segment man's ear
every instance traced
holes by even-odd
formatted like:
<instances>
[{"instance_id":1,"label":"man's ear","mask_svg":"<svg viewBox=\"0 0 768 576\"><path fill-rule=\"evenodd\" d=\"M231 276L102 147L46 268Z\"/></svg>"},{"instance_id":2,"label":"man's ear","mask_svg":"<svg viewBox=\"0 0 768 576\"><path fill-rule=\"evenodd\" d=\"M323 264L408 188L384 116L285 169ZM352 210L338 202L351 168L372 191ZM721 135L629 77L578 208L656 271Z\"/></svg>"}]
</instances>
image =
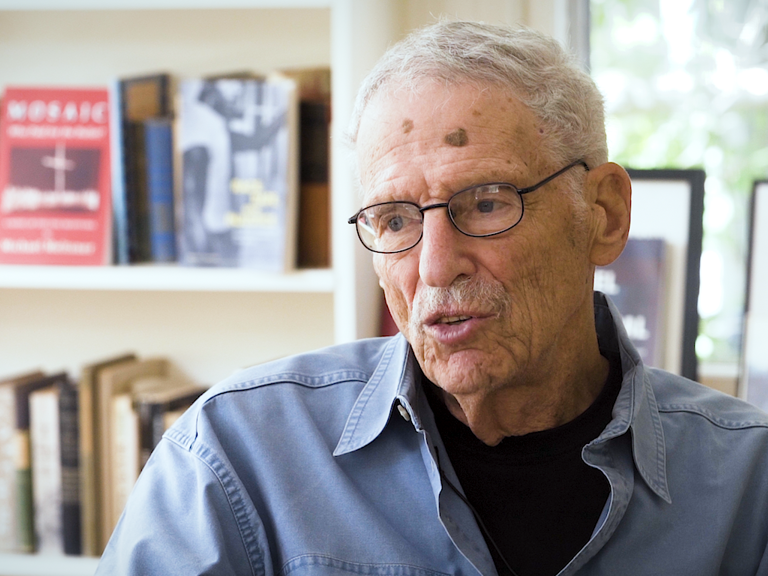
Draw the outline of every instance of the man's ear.
<instances>
[{"instance_id":1,"label":"man's ear","mask_svg":"<svg viewBox=\"0 0 768 576\"><path fill-rule=\"evenodd\" d=\"M609 162L591 169L587 175L585 191L593 212L593 239L590 254L592 265L605 266L617 259L623 250L627 241L630 224L631 202L631 181L626 171L619 165Z\"/></svg>"}]
</instances>

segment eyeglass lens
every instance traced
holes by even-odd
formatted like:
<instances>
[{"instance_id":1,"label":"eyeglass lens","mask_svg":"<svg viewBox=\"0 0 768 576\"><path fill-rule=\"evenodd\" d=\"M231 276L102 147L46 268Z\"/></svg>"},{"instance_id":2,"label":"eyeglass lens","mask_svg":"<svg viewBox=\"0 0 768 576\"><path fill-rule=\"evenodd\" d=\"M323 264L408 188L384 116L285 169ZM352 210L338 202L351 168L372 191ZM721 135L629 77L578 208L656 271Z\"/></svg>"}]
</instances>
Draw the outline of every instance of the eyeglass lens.
<instances>
[{"instance_id":1,"label":"eyeglass lens","mask_svg":"<svg viewBox=\"0 0 768 576\"><path fill-rule=\"evenodd\" d=\"M451 197L447 206L451 220L458 230L468 236L487 236L501 233L515 226L522 219L523 207L521 196L513 186L506 184L488 184L463 190ZM390 202L371 206L362 210L359 214L356 221L358 235L367 248L376 252L389 253L404 251L416 245L421 238L423 229L423 212L430 209L430 205L420 208L414 204L406 202Z\"/></svg>"}]
</instances>

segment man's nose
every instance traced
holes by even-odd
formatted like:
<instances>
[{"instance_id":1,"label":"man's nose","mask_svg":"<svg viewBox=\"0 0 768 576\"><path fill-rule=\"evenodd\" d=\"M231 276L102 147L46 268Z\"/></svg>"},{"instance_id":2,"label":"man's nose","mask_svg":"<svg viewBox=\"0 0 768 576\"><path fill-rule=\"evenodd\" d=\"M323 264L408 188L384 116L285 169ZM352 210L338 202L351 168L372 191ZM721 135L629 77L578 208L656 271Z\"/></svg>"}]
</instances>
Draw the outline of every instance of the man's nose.
<instances>
[{"instance_id":1,"label":"man's nose","mask_svg":"<svg viewBox=\"0 0 768 576\"><path fill-rule=\"evenodd\" d=\"M473 275L475 268L470 249L474 239L464 235L452 224L446 210L441 208L424 212L423 233L421 241L415 249L420 250L419 259L419 273L421 281L425 284L432 287L449 287L458 277Z\"/></svg>"}]
</instances>

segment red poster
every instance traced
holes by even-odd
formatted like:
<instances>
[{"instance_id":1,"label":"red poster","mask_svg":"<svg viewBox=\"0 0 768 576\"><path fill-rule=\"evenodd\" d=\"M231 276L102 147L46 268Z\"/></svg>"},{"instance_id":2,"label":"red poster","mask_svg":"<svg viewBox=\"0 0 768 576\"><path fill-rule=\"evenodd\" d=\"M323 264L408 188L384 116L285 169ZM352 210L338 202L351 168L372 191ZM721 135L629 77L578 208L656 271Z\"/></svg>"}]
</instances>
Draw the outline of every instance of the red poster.
<instances>
[{"instance_id":1,"label":"red poster","mask_svg":"<svg viewBox=\"0 0 768 576\"><path fill-rule=\"evenodd\" d=\"M25 264L99 265L111 263L111 212L108 89L38 88L6 88L0 109L0 263Z\"/></svg>"}]
</instances>

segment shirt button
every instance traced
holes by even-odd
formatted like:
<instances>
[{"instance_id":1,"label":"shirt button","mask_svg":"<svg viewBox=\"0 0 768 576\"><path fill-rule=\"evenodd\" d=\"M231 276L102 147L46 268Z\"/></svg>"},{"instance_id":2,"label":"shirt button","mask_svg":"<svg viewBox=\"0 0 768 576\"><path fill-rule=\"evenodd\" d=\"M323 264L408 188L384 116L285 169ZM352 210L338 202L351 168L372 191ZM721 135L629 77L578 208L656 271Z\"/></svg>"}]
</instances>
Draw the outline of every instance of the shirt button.
<instances>
[{"instance_id":1,"label":"shirt button","mask_svg":"<svg viewBox=\"0 0 768 576\"><path fill-rule=\"evenodd\" d=\"M410 415L406 409L402 404L398 404L397 407L398 411L403 418L406 422L410 422L412 420L411 419Z\"/></svg>"}]
</instances>

